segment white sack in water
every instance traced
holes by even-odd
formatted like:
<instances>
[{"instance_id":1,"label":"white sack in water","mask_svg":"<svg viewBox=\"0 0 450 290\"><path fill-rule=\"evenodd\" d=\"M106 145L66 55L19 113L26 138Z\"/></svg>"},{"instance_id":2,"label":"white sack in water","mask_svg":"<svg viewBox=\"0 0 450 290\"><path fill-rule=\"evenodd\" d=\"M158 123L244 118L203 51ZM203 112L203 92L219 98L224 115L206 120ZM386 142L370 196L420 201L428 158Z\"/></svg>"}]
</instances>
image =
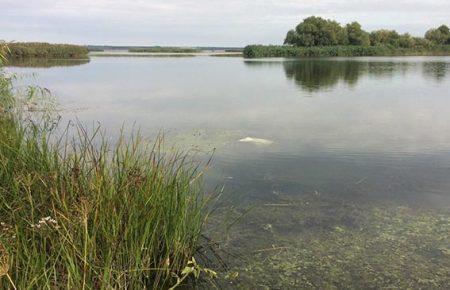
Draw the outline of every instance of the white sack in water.
<instances>
[{"instance_id":1,"label":"white sack in water","mask_svg":"<svg viewBox=\"0 0 450 290\"><path fill-rule=\"evenodd\" d=\"M239 142L250 143L261 145L269 145L273 143L273 141L265 139L257 138L248 137L238 140Z\"/></svg>"}]
</instances>

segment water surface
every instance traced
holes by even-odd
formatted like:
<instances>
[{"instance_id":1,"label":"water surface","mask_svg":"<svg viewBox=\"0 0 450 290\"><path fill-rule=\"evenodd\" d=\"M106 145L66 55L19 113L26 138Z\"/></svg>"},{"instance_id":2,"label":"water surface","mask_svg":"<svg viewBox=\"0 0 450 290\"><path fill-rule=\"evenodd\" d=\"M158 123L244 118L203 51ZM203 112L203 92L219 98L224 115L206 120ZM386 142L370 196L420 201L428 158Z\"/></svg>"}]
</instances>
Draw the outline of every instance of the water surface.
<instances>
[{"instance_id":1,"label":"water surface","mask_svg":"<svg viewBox=\"0 0 450 290\"><path fill-rule=\"evenodd\" d=\"M419 287L440 288L449 282L450 130L450 57L329 58L293 60L285 59L245 60L241 58L201 57L172 58L93 57L89 62L63 66L11 67L7 70L27 76L21 82L32 82L48 88L58 97L64 121L76 118L84 124L101 123L113 137L124 124L139 126L145 136L154 136L163 129L169 139L180 146L194 147L206 154L216 148L213 166L207 178L209 188L224 184L224 191L205 233L220 243L228 265L224 286L248 285L275 288L340 288L350 285L355 288L413 285ZM237 141L247 137L271 140L266 144L246 143Z\"/></svg>"}]
</instances>

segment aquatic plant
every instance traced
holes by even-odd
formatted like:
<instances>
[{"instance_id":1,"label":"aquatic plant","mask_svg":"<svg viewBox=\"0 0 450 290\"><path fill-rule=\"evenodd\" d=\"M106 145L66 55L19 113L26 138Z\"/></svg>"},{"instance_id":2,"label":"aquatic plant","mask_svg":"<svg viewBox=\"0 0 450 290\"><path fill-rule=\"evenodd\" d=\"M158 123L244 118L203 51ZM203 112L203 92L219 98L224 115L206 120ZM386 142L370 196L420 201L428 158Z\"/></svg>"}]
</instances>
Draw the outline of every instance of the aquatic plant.
<instances>
[{"instance_id":1,"label":"aquatic plant","mask_svg":"<svg viewBox=\"0 0 450 290\"><path fill-rule=\"evenodd\" d=\"M31 58L60 58L64 59L69 58L87 58L88 50L86 47L78 45L64 44L55 44L35 42L13 42L8 44L9 50L6 54L6 58L12 59Z\"/></svg>"},{"instance_id":2,"label":"aquatic plant","mask_svg":"<svg viewBox=\"0 0 450 290\"><path fill-rule=\"evenodd\" d=\"M319 57L350 56L388 56L431 55L450 55L450 45L435 45L428 47L402 48L385 45L381 46L326 46L304 47L288 46L266 45L249 45L244 48L244 58L251 58L278 57Z\"/></svg>"},{"instance_id":3,"label":"aquatic plant","mask_svg":"<svg viewBox=\"0 0 450 290\"><path fill-rule=\"evenodd\" d=\"M79 66L82 65L87 64L91 61L88 58L84 59L60 59L38 58L21 58L19 59L11 59L5 64L9 67L29 67L39 68L62 67Z\"/></svg>"},{"instance_id":4,"label":"aquatic plant","mask_svg":"<svg viewBox=\"0 0 450 290\"><path fill-rule=\"evenodd\" d=\"M317 192L301 196L281 196L272 203L258 206L252 206L251 210L235 209L233 216L245 215L245 219L227 231L216 233L220 237L224 237L223 244L230 245L224 250L242 253L240 261L230 261L228 273L219 276L225 283L233 282L239 289L258 285L262 288L289 289L382 289L386 288L405 289L446 289L450 281L450 250L448 242L450 238L450 222L448 208L439 210L395 205L376 204L369 202L362 204L346 201ZM222 215L230 215L229 210ZM254 236L264 237L257 240Z\"/></svg>"},{"instance_id":5,"label":"aquatic plant","mask_svg":"<svg viewBox=\"0 0 450 290\"><path fill-rule=\"evenodd\" d=\"M75 289L115 289L119 288L142 289L168 287L186 282L188 277L214 273L192 263L207 214L205 209L208 199L202 190L202 167L185 153L176 151L169 153L163 149L163 141L160 137L153 145L146 142L136 133L128 139L123 135L112 145L98 128L89 133L82 125L70 126L62 133L52 132L53 120L42 118L38 113L31 116L18 101L23 99L15 93L11 82L4 73L0 73L0 195L0 289L62 288ZM33 94L38 94L40 90L33 90Z\"/></svg>"}]
</instances>

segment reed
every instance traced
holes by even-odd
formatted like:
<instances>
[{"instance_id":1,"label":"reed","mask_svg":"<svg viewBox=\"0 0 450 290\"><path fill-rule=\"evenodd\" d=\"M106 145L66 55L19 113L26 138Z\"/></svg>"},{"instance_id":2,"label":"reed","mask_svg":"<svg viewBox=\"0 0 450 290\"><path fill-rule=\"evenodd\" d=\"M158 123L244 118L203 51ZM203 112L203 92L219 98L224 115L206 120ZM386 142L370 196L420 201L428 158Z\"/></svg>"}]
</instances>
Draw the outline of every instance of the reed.
<instances>
[{"instance_id":1,"label":"reed","mask_svg":"<svg viewBox=\"0 0 450 290\"><path fill-rule=\"evenodd\" d=\"M127 139L123 135L114 143L108 142L98 128L90 133L81 126L75 126L56 137L46 119L33 116L23 110L21 99L15 95L11 82L4 73L0 72L0 193L0 289L114 289L123 288L136 289L162 288L182 284L191 272L197 277L202 270L193 259L207 214L205 208L208 201L202 189L202 171L199 165L182 152L165 153L161 137L150 146L137 133Z\"/></svg>"},{"instance_id":2,"label":"reed","mask_svg":"<svg viewBox=\"0 0 450 290\"><path fill-rule=\"evenodd\" d=\"M55 44L35 42L19 42L15 43L8 43L9 50L6 56L9 59L36 58L57 58L61 59L74 58L87 58L88 50L86 47L78 45L62 44Z\"/></svg>"},{"instance_id":3,"label":"reed","mask_svg":"<svg viewBox=\"0 0 450 290\"><path fill-rule=\"evenodd\" d=\"M361 56L393 56L438 55L450 55L450 45L439 45L427 47L403 48L388 46L326 46L306 47L267 45L250 45L245 47L244 52L244 58L251 58L278 57L331 57L340 56L344 57Z\"/></svg>"}]
</instances>

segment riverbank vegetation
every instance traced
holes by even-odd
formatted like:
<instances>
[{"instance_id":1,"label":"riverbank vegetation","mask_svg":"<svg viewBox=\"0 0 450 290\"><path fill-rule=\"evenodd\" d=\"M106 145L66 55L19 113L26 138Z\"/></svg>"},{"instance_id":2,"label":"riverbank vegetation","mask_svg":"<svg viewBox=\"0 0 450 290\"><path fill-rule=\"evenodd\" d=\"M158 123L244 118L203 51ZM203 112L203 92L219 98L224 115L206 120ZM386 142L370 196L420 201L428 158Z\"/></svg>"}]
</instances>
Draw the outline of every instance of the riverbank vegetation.
<instances>
[{"instance_id":1,"label":"riverbank vegetation","mask_svg":"<svg viewBox=\"0 0 450 290\"><path fill-rule=\"evenodd\" d=\"M410 56L433 55L450 55L450 45L437 45L426 48L399 48L388 46L334 46L312 47L279 46L276 45L249 45L244 50L244 58L251 58L274 57L330 57L339 56L343 57L360 56Z\"/></svg>"},{"instance_id":2,"label":"riverbank vegetation","mask_svg":"<svg viewBox=\"0 0 450 290\"><path fill-rule=\"evenodd\" d=\"M31 88L22 93L13 87L12 77L0 70L0 285L0 289L144 289L176 286L186 281L191 274L197 278L201 272L214 273L199 266L193 257L196 253L203 224L206 218L205 206L207 201L202 188L202 172L197 164L185 154L177 152L164 153L162 139L150 146L137 135L127 139L121 136L115 144L110 144L97 128L92 133L80 126L69 126L65 133L54 133L55 122L52 113L35 103L48 91ZM34 109L27 109L29 103L33 103Z\"/></svg>"},{"instance_id":3,"label":"riverbank vegetation","mask_svg":"<svg viewBox=\"0 0 450 290\"><path fill-rule=\"evenodd\" d=\"M82 58L88 58L87 54L89 52L87 48L79 45L63 44L37 43L39 42L18 42L14 43L8 43L8 51L6 54L6 58L11 59L36 58L51 58L55 59Z\"/></svg>"},{"instance_id":4,"label":"riverbank vegetation","mask_svg":"<svg viewBox=\"0 0 450 290\"><path fill-rule=\"evenodd\" d=\"M87 64L90 62L90 58L82 59L60 59L38 58L21 58L19 59L11 59L5 64L9 67L26 67L31 68L29 67L41 68L60 67L64 67L77 66Z\"/></svg>"},{"instance_id":5,"label":"riverbank vegetation","mask_svg":"<svg viewBox=\"0 0 450 290\"><path fill-rule=\"evenodd\" d=\"M389 30L383 29L371 32L364 31L358 22L353 22L346 25L342 26L336 21L324 19L320 17L311 16L305 19L294 29L289 31L286 36L284 42L284 46L268 45L270 46L256 45L247 46L244 50L244 57L250 58L261 57L294 57L329 56L361 56L404 55L435 55L450 54L450 30L445 24L435 29L428 30L424 37L414 37L407 33L400 34L394 30Z\"/></svg>"},{"instance_id":6,"label":"riverbank vegetation","mask_svg":"<svg viewBox=\"0 0 450 290\"><path fill-rule=\"evenodd\" d=\"M202 51L200 50L195 48L183 47L169 47L155 46L153 47L132 48L131 48L127 51L131 52L136 53L197 53Z\"/></svg>"}]
</instances>

